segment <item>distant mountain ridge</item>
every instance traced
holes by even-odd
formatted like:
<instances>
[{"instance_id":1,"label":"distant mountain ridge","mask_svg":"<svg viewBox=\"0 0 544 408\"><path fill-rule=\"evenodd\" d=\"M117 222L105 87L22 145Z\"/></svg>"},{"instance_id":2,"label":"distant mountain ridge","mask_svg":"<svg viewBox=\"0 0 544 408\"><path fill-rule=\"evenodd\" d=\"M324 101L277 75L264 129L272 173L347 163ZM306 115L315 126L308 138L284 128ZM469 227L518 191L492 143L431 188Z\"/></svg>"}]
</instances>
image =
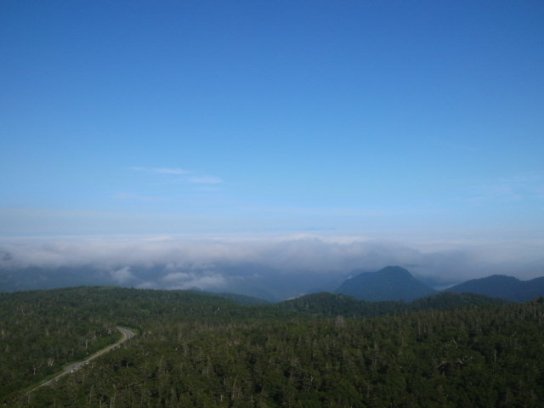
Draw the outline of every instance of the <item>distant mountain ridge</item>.
<instances>
[{"instance_id":1,"label":"distant mountain ridge","mask_svg":"<svg viewBox=\"0 0 544 408\"><path fill-rule=\"evenodd\" d=\"M388 266L376 272L364 272L346 280L335 292L353 297L360 300L375 301L411 301L434 294L436 291L413 277L409 271L399 266Z\"/></svg>"},{"instance_id":2,"label":"distant mountain ridge","mask_svg":"<svg viewBox=\"0 0 544 408\"><path fill-rule=\"evenodd\" d=\"M441 291L436 291L417 279L407 270L398 266L388 266L376 272L364 272L346 280L336 291L337 293L350 296L356 299L368 301L412 301L430 296L437 293L471 294L509 301L520 302L529 301L544 296L544 277L523 281L511 276L501 275L495 275L467 281Z\"/></svg>"},{"instance_id":3,"label":"distant mountain ridge","mask_svg":"<svg viewBox=\"0 0 544 408\"><path fill-rule=\"evenodd\" d=\"M469 293L519 302L528 301L544 295L544 277L541 277L526 281L522 281L512 276L500 275L493 275L483 278L470 280L446 289L446 291L456 293Z\"/></svg>"},{"instance_id":4,"label":"distant mountain ridge","mask_svg":"<svg viewBox=\"0 0 544 408\"><path fill-rule=\"evenodd\" d=\"M192 270L186 273L174 273L164 265L143 266L107 269L91 265L63 267L39 267L31 266L22 268L4 269L0 268L0 292L6 292L81 286L104 286L149 287L167 289L194 289L210 291L235 298L238 303L256 304L264 301L277 302L298 297L302 294L310 294L322 292L332 292L365 301L401 301L408 302L441 293L464 293L475 294L509 301L522 302L544 297L544 277L523 281L511 276L496 275L470 280L440 291L414 277L408 270L398 266L389 266L375 272L352 272L353 277L343 280L347 273L337 274L299 274L294 277L280 270L268 269L256 264L245 264L241 265L218 265L213 271L213 276L225 277L222 286L207 288L199 288L197 282L193 285L184 285L172 280L178 276L191 278L196 282L209 271Z\"/></svg>"}]
</instances>

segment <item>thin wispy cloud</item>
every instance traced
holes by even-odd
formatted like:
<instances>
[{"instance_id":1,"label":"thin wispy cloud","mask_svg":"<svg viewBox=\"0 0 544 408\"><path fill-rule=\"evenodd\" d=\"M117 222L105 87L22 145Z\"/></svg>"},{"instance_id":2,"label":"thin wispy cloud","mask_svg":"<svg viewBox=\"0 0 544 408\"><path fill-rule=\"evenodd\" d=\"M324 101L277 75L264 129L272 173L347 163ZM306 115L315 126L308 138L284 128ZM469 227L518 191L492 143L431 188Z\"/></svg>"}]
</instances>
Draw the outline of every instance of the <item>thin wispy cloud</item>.
<instances>
[{"instance_id":1,"label":"thin wispy cloud","mask_svg":"<svg viewBox=\"0 0 544 408\"><path fill-rule=\"evenodd\" d=\"M193 184L214 185L222 184L223 180L221 178L214 176L194 176L196 177L192 177L188 178L188 181Z\"/></svg>"},{"instance_id":2,"label":"thin wispy cloud","mask_svg":"<svg viewBox=\"0 0 544 408\"><path fill-rule=\"evenodd\" d=\"M178 168L156 168L152 171L158 174L175 175L182 175L190 173L190 171L184 169Z\"/></svg>"},{"instance_id":3,"label":"thin wispy cloud","mask_svg":"<svg viewBox=\"0 0 544 408\"><path fill-rule=\"evenodd\" d=\"M169 175L177 176L186 175L191 173L190 171L182 168L172 167L150 167L134 166L130 169L134 171L156 174Z\"/></svg>"},{"instance_id":4,"label":"thin wispy cloud","mask_svg":"<svg viewBox=\"0 0 544 408\"><path fill-rule=\"evenodd\" d=\"M165 200L161 197L155 196L153 195L137 194L122 192L114 195L114 199L120 201L126 201L149 202L159 202Z\"/></svg>"},{"instance_id":5,"label":"thin wispy cloud","mask_svg":"<svg viewBox=\"0 0 544 408\"><path fill-rule=\"evenodd\" d=\"M175 177L190 184L205 185L218 185L223 183L223 179L217 176L202 174L187 169L176 167L154 167L134 166L130 169L136 172L141 172L158 175Z\"/></svg>"}]
</instances>

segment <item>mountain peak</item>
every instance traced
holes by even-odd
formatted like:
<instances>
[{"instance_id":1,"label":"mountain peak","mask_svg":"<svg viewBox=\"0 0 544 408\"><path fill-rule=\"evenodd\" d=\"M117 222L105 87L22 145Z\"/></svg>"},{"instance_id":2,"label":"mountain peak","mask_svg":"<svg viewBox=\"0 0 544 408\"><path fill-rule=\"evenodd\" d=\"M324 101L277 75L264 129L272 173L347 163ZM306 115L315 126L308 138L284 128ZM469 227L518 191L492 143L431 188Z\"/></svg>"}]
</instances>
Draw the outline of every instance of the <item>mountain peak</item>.
<instances>
[{"instance_id":1,"label":"mountain peak","mask_svg":"<svg viewBox=\"0 0 544 408\"><path fill-rule=\"evenodd\" d=\"M435 291L413 277L409 271L399 266L388 266L375 272L363 272L345 281L336 292L364 300L378 301L397 300L409 301L432 294Z\"/></svg>"},{"instance_id":2,"label":"mountain peak","mask_svg":"<svg viewBox=\"0 0 544 408\"><path fill-rule=\"evenodd\" d=\"M376 274L385 274L393 276L404 277L413 277L411 273L406 269L399 266L387 266L373 273Z\"/></svg>"}]
</instances>

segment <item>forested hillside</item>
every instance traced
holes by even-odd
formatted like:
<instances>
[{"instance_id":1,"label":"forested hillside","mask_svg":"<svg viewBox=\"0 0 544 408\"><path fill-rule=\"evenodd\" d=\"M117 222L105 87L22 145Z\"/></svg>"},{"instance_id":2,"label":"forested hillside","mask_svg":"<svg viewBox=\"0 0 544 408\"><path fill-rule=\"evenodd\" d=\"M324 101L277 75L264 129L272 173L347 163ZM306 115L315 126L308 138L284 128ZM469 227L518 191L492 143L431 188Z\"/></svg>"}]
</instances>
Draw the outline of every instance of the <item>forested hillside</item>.
<instances>
[{"instance_id":1,"label":"forested hillside","mask_svg":"<svg viewBox=\"0 0 544 408\"><path fill-rule=\"evenodd\" d=\"M499 304L480 297L449 295L425 299L412 304L359 302L340 295L320 294L277 305L242 305L220 297L191 292L174 292L105 288L78 288L0 295L2 350L0 350L3 406L10 407L283 407L379 407L538 406L544 398L544 304L540 301L523 304ZM55 384L37 390L27 395L25 389L59 369L62 364L115 341L117 334L112 329L119 324L134 328L138 334L119 349L105 355ZM50 357L55 359L51 369L46 369Z\"/></svg>"}]
</instances>

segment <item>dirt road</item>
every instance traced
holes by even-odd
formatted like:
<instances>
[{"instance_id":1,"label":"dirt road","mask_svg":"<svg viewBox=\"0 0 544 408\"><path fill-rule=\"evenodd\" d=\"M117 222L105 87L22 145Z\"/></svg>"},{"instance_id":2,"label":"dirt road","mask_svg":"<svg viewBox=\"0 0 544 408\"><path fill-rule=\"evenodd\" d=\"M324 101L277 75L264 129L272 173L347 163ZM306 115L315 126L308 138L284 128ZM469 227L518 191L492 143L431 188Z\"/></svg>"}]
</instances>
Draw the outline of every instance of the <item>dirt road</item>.
<instances>
[{"instance_id":1,"label":"dirt road","mask_svg":"<svg viewBox=\"0 0 544 408\"><path fill-rule=\"evenodd\" d=\"M134 331L128 328L118 326L117 329L122 333L122 338L115 343L100 350L90 356L84 360L77 362L72 363L64 367L62 371L57 374L52 378L46 381L41 383L30 390L28 393L32 392L39 388L49 385L57 381L64 376L75 372L87 364L91 361L109 352L118 347L125 342L136 335Z\"/></svg>"}]
</instances>

